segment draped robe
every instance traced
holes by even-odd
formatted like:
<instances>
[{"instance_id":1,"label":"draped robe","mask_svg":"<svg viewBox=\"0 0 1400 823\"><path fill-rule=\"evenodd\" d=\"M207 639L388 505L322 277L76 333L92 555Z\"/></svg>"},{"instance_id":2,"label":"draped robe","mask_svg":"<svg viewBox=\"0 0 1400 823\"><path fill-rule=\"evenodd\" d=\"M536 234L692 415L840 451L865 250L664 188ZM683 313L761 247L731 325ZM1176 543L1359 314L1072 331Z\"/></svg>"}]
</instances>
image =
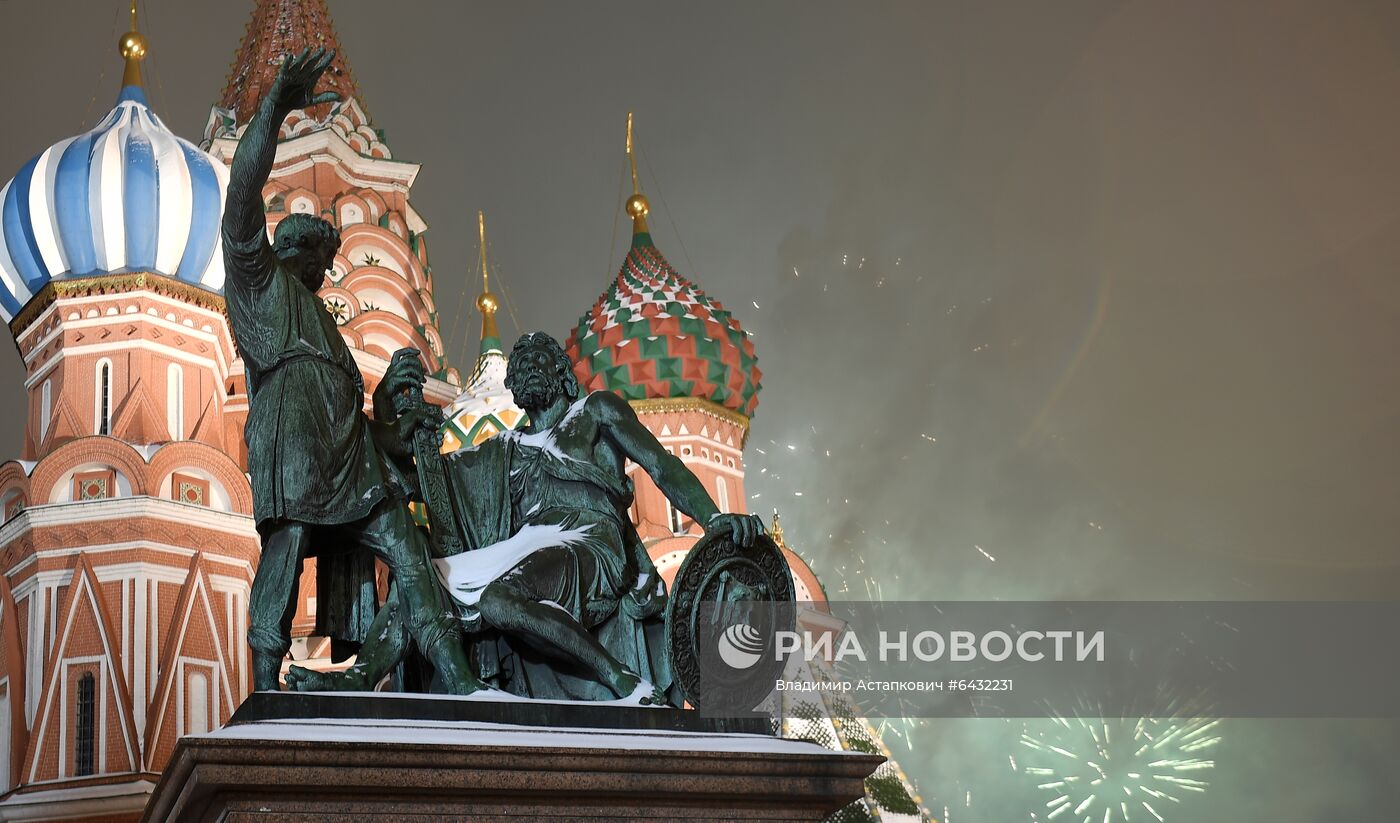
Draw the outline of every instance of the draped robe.
<instances>
[{"instance_id":1,"label":"draped robe","mask_svg":"<svg viewBox=\"0 0 1400 823\"><path fill-rule=\"evenodd\" d=\"M539 598L584 624L623 665L664 691L674 686L671 668L664 649L664 615L642 608L631 594L639 572L631 558L642 551L638 534L626 514L634 493L630 482L588 462L574 460L532 442L538 437L508 432L446 457L454 514L468 551L434 561L467 626L479 629L473 635L481 678L510 692L533 697L596 700L612 699L615 695L589 674L538 652L520 640L480 626L473 605L485 584L500 578L529 593L551 593ZM550 555L566 559L564 565L539 563L540 549L568 549ZM602 494L570 494L576 483Z\"/></svg>"}]
</instances>

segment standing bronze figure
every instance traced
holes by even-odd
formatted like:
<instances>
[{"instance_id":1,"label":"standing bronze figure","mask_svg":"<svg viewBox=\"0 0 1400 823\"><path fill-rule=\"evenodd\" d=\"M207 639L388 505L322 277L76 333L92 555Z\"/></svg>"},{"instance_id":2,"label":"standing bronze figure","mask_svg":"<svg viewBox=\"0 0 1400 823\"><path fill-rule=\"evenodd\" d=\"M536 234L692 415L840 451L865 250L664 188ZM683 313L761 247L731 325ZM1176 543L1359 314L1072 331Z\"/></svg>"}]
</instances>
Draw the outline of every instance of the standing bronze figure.
<instances>
[{"instance_id":1,"label":"standing bronze figure","mask_svg":"<svg viewBox=\"0 0 1400 823\"><path fill-rule=\"evenodd\" d=\"M333 637L343 655L362 642L375 609L372 557L378 557L390 567L404 627L436 669L435 690L469 693L480 686L468 665L462 639L431 568L425 539L410 517L392 460L411 460L411 439L419 418L410 412L391 424L369 419L362 411L364 382L347 346L316 293L340 244L337 230L315 215L290 214L278 224L273 244L268 243L262 191L272 169L279 127L289 112L340 99L334 92L314 94L315 85L334 55L319 49L285 59L275 82L246 129L232 162L223 225L227 311L238 349L247 369L250 408L246 431L256 521L264 549L251 592L249 637L256 690L277 689L281 662L288 649L303 559L317 556L319 574L339 566L336 579L356 582L333 591L321 586L317 632Z\"/></svg>"}]
</instances>

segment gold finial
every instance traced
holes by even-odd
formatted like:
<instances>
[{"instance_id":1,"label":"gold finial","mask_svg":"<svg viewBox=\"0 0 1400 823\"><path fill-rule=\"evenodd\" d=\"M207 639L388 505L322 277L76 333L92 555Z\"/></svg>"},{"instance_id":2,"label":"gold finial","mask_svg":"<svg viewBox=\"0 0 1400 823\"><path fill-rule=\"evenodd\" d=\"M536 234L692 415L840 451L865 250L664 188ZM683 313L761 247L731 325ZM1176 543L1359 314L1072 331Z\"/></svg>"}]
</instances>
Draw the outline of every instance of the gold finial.
<instances>
[{"instance_id":1,"label":"gold finial","mask_svg":"<svg viewBox=\"0 0 1400 823\"><path fill-rule=\"evenodd\" d=\"M489 294L489 272L487 262L486 242L485 238L484 217L484 211L479 210L478 214L479 222L479 240L481 269L483 284L483 294Z\"/></svg>"},{"instance_id":2,"label":"gold finial","mask_svg":"<svg viewBox=\"0 0 1400 823\"><path fill-rule=\"evenodd\" d=\"M142 85L140 62L147 54L147 43L144 37L139 31L137 25L137 0L132 0L130 8L131 22L131 30L123 34L119 42L119 53L126 61L122 83L123 87Z\"/></svg>"},{"instance_id":3,"label":"gold finial","mask_svg":"<svg viewBox=\"0 0 1400 823\"><path fill-rule=\"evenodd\" d=\"M634 194L639 193L638 177L635 159L633 156L633 113L628 111L626 123L626 153L630 161L632 185Z\"/></svg>"},{"instance_id":4,"label":"gold finial","mask_svg":"<svg viewBox=\"0 0 1400 823\"><path fill-rule=\"evenodd\" d=\"M650 233L646 221L646 217L649 212L649 203L646 197L641 194L638 177L636 158L633 149L633 115L630 111L627 116L626 145L626 151L630 165L633 193L626 202L625 207L627 212L633 221L634 235Z\"/></svg>"},{"instance_id":5,"label":"gold finial","mask_svg":"<svg viewBox=\"0 0 1400 823\"><path fill-rule=\"evenodd\" d=\"M786 548L783 530L778 509L775 507L773 511L773 525L771 531L771 536L773 540L779 547Z\"/></svg>"},{"instance_id":6,"label":"gold finial","mask_svg":"<svg viewBox=\"0 0 1400 823\"><path fill-rule=\"evenodd\" d=\"M476 306L483 316L482 335L482 350L488 349L488 341L495 347L500 348L499 333L495 317L498 306L498 299L489 291L489 274L487 259L484 219L484 211L478 211L479 225L480 259L483 285L481 294L476 301Z\"/></svg>"}]
</instances>

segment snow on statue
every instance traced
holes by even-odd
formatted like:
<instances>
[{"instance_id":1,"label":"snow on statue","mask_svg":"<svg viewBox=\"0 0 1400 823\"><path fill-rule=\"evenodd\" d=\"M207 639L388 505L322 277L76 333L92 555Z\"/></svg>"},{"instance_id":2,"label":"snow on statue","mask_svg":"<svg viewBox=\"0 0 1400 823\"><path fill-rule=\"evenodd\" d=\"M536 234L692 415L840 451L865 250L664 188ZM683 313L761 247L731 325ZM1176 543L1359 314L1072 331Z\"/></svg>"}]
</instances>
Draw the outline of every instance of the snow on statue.
<instances>
[{"instance_id":1,"label":"snow on statue","mask_svg":"<svg viewBox=\"0 0 1400 823\"><path fill-rule=\"evenodd\" d=\"M678 510L705 525L709 534L728 533L740 546L749 546L766 532L757 516L721 513L693 473L657 441L625 400L608 391L581 395L570 361L558 342L542 331L522 336L510 356L505 383L528 416L531 424L446 457L447 492L463 551L433 561L469 633L481 679L513 693L537 697L583 699L631 699L642 704L678 704L662 637L665 588L627 514L633 491L624 471L627 459L642 467ZM293 666L287 677L290 687L303 690L370 689L410 654L410 637L394 597L377 617L354 667L343 673L320 673ZM396 357L383 381L390 393L407 391L424 380L416 357ZM435 429L436 421L417 413L414 419ZM376 414L392 413L377 403Z\"/></svg>"}]
</instances>

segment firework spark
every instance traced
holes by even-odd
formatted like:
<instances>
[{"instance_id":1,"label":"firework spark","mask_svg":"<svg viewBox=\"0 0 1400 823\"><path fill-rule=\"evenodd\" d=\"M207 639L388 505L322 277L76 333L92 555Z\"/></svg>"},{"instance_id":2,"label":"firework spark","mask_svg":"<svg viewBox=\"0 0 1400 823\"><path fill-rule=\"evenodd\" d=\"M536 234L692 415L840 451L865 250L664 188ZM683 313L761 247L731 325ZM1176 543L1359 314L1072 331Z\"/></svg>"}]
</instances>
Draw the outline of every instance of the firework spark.
<instances>
[{"instance_id":1,"label":"firework spark","mask_svg":"<svg viewBox=\"0 0 1400 823\"><path fill-rule=\"evenodd\" d=\"M1024 730L1020 738L1022 763L1012 760L1013 769L1038 781L1037 788L1052 795L1045 805L1047 821L1062 819L1079 823L1131 823L1138 820L1165 823L1165 815L1191 795L1204 793L1210 784L1202 778L1216 766L1208 754L1221 740L1218 719L1190 716L1183 709L1162 718L1106 718L1083 716L1054 716L1044 725Z\"/></svg>"}]
</instances>

